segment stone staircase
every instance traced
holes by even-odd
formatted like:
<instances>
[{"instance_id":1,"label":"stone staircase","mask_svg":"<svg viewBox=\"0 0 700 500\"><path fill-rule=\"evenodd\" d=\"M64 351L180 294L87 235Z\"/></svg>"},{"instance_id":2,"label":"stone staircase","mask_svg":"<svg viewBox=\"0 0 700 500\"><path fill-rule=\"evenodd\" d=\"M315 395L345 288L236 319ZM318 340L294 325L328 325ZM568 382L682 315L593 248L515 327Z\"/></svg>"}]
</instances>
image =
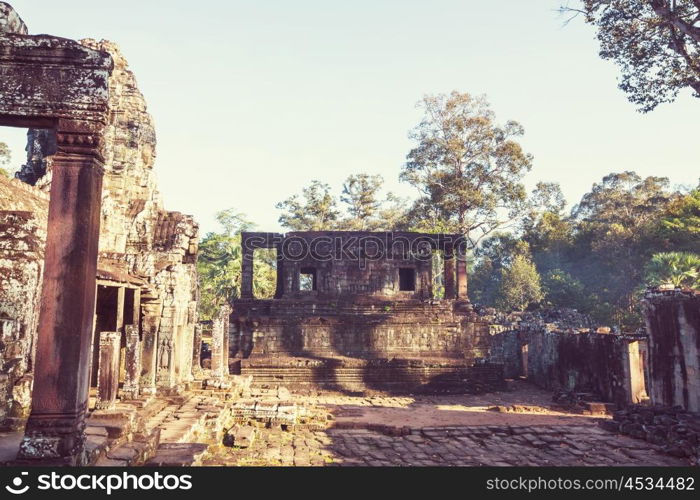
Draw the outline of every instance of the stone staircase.
<instances>
[{"instance_id":1,"label":"stone staircase","mask_svg":"<svg viewBox=\"0 0 700 500\"><path fill-rule=\"evenodd\" d=\"M200 459L208 447L207 442L221 438L224 426L230 417L230 405L226 404L225 397L215 397L203 391L194 391L183 396L157 398L143 404L143 408L134 412L130 407L137 402L120 403L114 410L92 412L86 432L91 453L90 462L98 466L185 466L198 465Z\"/></svg>"}]
</instances>

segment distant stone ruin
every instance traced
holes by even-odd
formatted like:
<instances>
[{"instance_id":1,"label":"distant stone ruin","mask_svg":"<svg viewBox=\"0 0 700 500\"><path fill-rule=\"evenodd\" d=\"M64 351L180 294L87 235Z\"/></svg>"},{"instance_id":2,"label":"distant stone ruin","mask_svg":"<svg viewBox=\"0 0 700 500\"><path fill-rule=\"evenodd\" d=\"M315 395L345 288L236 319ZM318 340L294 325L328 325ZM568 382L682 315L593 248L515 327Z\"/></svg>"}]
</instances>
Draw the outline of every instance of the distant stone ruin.
<instances>
[{"instance_id":1,"label":"distant stone ruin","mask_svg":"<svg viewBox=\"0 0 700 500\"><path fill-rule=\"evenodd\" d=\"M278 383L293 387L322 388L349 391L380 390L407 391L457 391L484 390L498 386L502 379L496 367L480 363L488 352L488 324L480 321L467 300L467 278L463 242L459 236L444 234L350 232L293 232L285 235L274 233L242 233L243 261L241 298L233 301L231 354L239 359L233 363L234 369L253 377L255 384ZM275 249L277 253L277 291L273 299L263 300L252 297L253 254L256 249ZM442 269L435 269L435 254L441 256ZM444 295L438 298L437 285L444 286Z\"/></svg>"}]
</instances>

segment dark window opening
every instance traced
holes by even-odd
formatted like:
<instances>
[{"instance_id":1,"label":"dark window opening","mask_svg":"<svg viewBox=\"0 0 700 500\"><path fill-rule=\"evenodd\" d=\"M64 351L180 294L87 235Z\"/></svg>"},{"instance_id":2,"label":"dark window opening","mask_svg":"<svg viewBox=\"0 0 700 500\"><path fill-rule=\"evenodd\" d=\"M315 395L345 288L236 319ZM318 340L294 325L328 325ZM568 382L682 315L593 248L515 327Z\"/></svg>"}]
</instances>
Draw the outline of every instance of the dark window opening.
<instances>
[{"instance_id":1,"label":"dark window opening","mask_svg":"<svg viewBox=\"0 0 700 500\"><path fill-rule=\"evenodd\" d=\"M302 268L300 271L300 280L299 278L300 291L314 291L317 289L316 276L316 270L313 268Z\"/></svg>"},{"instance_id":2,"label":"dark window opening","mask_svg":"<svg viewBox=\"0 0 700 500\"><path fill-rule=\"evenodd\" d=\"M415 269L411 268L399 268L399 291L415 291L416 287L416 274Z\"/></svg>"},{"instance_id":3,"label":"dark window opening","mask_svg":"<svg viewBox=\"0 0 700 500\"><path fill-rule=\"evenodd\" d=\"M137 317L134 310L135 306L135 293L134 289L128 288L125 290L124 309L124 316L123 320L125 325L134 325Z\"/></svg>"}]
</instances>

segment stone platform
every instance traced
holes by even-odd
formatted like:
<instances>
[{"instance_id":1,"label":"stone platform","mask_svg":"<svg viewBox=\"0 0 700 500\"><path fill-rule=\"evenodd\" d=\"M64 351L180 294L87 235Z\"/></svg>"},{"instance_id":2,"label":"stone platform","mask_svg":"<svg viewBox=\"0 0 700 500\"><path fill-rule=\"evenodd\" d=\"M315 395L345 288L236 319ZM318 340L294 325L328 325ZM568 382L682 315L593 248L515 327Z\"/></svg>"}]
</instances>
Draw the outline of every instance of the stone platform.
<instances>
[{"instance_id":1,"label":"stone platform","mask_svg":"<svg viewBox=\"0 0 700 500\"><path fill-rule=\"evenodd\" d=\"M252 375L255 387L269 387L281 385L294 390L310 390L317 389L353 393L366 393L375 391L397 393L479 393L504 389L502 366L493 364L468 365L463 359L439 358L392 358L362 359L338 356L332 357L292 357L271 356L267 357L257 357L240 360L237 367L243 375Z\"/></svg>"}]
</instances>

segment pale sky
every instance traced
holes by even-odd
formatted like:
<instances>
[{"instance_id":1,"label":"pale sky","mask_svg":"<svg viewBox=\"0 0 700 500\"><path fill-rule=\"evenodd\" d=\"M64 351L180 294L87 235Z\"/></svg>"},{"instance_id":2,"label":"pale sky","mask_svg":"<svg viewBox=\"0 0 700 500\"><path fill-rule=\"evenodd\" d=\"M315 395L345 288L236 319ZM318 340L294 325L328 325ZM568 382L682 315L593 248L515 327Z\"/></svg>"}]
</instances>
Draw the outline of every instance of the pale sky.
<instances>
[{"instance_id":1,"label":"pale sky","mask_svg":"<svg viewBox=\"0 0 700 500\"><path fill-rule=\"evenodd\" d=\"M613 171L634 170L643 175L666 175L674 183L695 185L700 174L698 148L700 100L687 93L647 115L640 114L617 87L618 70L612 63L600 60L593 28L576 19L566 26L556 10L561 0L503 0L496 2L469 0L241 1L121 0L109 3L92 0L11 0L33 34L46 33L72 38L104 38L117 42L129 61L155 120L158 141L156 169L166 208L196 215L204 231L217 229L213 214L230 206L245 213L263 230L278 230L276 203L301 190L313 178L330 183L338 194L344 178L357 171L383 175L388 188L406 197L415 193L397 178L411 144L406 134L421 118L414 104L425 94L459 91L487 95L500 122L515 119L525 127L524 149L534 155L534 166L526 181L530 187L540 180L559 182L571 205L605 175ZM16 166L22 163L25 131L0 127L0 139L10 143Z\"/></svg>"}]
</instances>

